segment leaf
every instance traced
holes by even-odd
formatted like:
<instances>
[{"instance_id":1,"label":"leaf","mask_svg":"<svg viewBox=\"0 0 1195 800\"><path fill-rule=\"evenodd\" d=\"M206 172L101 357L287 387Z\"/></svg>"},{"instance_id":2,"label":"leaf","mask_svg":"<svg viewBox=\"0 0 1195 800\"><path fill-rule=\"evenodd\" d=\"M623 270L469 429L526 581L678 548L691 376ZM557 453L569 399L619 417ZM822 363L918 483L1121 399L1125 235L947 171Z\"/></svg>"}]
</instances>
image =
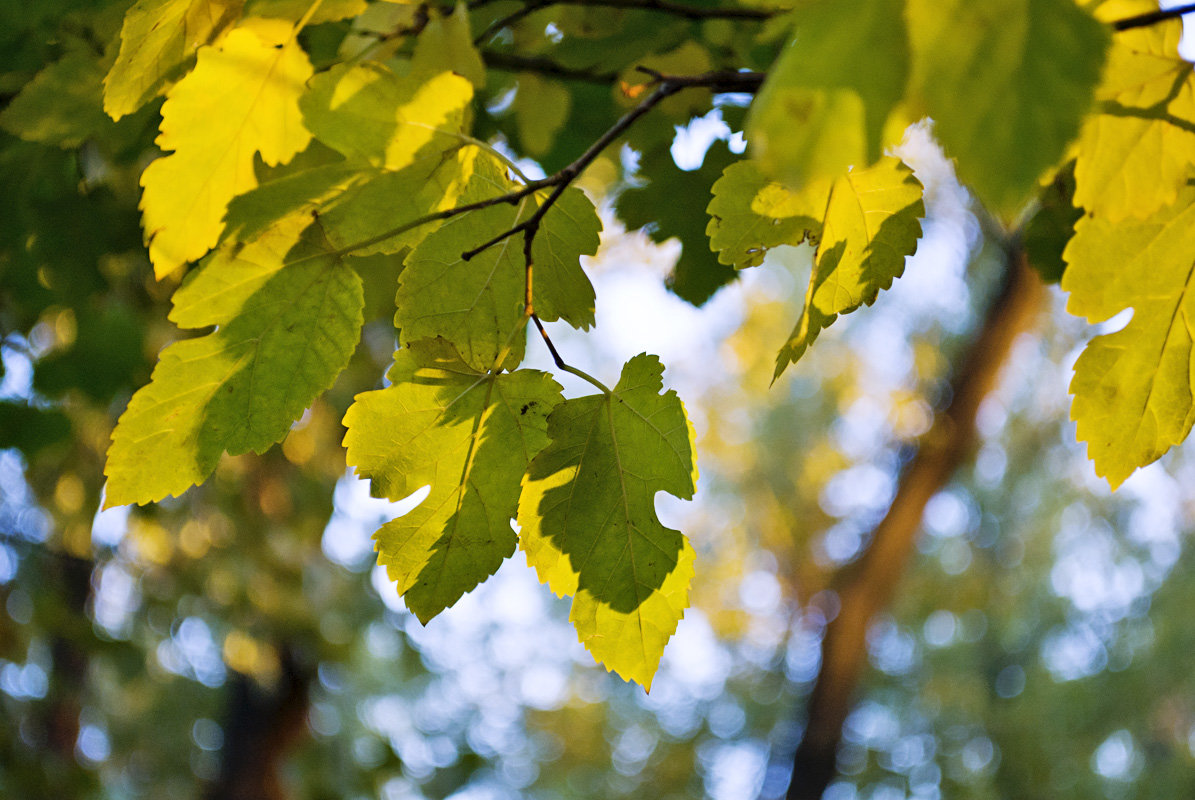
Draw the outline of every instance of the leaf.
<instances>
[{"instance_id":1,"label":"leaf","mask_svg":"<svg viewBox=\"0 0 1195 800\"><path fill-rule=\"evenodd\" d=\"M304 18L313 5L313 0L248 0L246 14L258 17L284 19L293 24ZM307 21L308 26L355 17L369 8L366 0L322 0Z\"/></svg>"},{"instance_id":2,"label":"leaf","mask_svg":"<svg viewBox=\"0 0 1195 800\"><path fill-rule=\"evenodd\" d=\"M201 48L195 69L171 89L162 110L163 121L157 145L174 153L151 163L141 177L143 226L156 275L161 278L186 262L197 259L218 242L228 201L258 185L253 168L255 153L268 165L286 162L309 144L310 136L299 121L298 99L313 68L294 39L290 25L274 20L249 20L245 26L229 32L219 46Z\"/></svg>"},{"instance_id":3,"label":"leaf","mask_svg":"<svg viewBox=\"0 0 1195 800\"><path fill-rule=\"evenodd\" d=\"M532 72L522 72L518 74L518 87L514 100L515 119L519 140L527 154L534 156L542 155L550 150L557 134L569 118L572 95L560 82L548 80Z\"/></svg>"},{"instance_id":4,"label":"leaf","mask_svg":"<svg viewBox=\"0 0 1195 800\"><path fill-rule=\"evenodd\" d=\"M759 265L770 248L780 245L798 245L809 235L819 236L831 181L821 180L801 191L794 191L764 176L756 162L745 160L730 165L712 188L713 198L706 209L710 217L706 230L712 250L718 253L719 262L740 269Z\"/></svg>"},{"instance_id":5,"label":"leaf","mask_svg":"<svg viewBox=\"0 0 1195 800\"><path fill-rule=\"evenodd\" d=\"M891 111L903 97L909 69L908 43L903 12L904 0L822 0L804 5L792 13L797 30L772 69L751 108L746 127L747 138L764 173L796 186L824 177L834 177L850 166L872 164L881 156L882 132Z\"/></svg>"},{"instance_id":6,"label":"leaf","mask_svg":"<svg viewBox=\"0 0 1195 800\"><path fill-rule=\"evenodd\" d=\"M696 487L693 435L682 404L672 390L661 395L663 368L657 357L641 354L629 360L613 393L564 400L547 419L550 443L529 465L519 502L520 546L539 576L558 596L574 595L570 617L583 644L608 669L649 688L665 644L688 606L688 587L693 574L694 550L681 533L664 527L657 518L654 497L659 490L690 500Z\"/></svg>"},{"instance_id":7,"label":"leaf","mask_svg":"<svg viewBox=\"0 0 1195 800\"><path fill-rule=\"evenodd\" d=\"M94 55L73 51L38 73L20 92L0 114L0 127L28 141L72 148L113 125L100 106L98 96L103 70Z\"/></svg>"},{"instance_id":8,"label":"leaf","mask_svg":"<svg viewBox=\"0 0 1195 800\"><path fill-rule=\"evenodd\" d=\"M903 274L905 257L914 254L921 231L919 220L925 213L921 186L909 168L895 158L885 157L872 168L849 172L834 183L830 193L821 240L818 247L802 314L787 342L778 355L774 378L778 378L789 364L796 362L816 339L821 330L829 326L838 316L874 302L880 290L890 288L893 279Z\"/></svg>"},{"instance_id":9,"label":"leaf","mask_svg":"<svg viewBox=\"0 0 1195 800\"><path fill-rule=\"evenodd\" d=\"M1070 389L1074 397L1070 416L1077 422L1077 437L1086 443L1096 471L1115 489L1138 467L1153 462L1188 435L1195 419L1195 380L1192 373L1193 339L1195 332L1195 287L1192 282L1195 247L1195 188L1187 187L1180 193L1178 202L1143 220L1128 219L1116 223L1086 215L1076 226L1075 234L1064 254L1068 266L1061 287L1071 293L1067 310L1094 323L1104 321L1128 307L1133 309L1132 319L1122 330L1094 338L1078 359Z\"/></svg>"},{"instance_id":10,"label":"leaf","mask_svg":"<svg viewBox=\"0 0 1195 800\"><path fill-rule=\"evenodd\" d=\"M407 257L397 292L395 321L404 343L440 336L453 344L467 364L480 371L489 370L508 347L507 367L522 360L526 338L522 336L525 266L522 234L511 236L465 261L463 254L529 218L547 195L546 191L512 205L503 203L453 217L424 239ZM596 253L600 224L592 205L579 190L571 189L547 213L534 240L534 304L542 320L563 319L575 327L587 328L594 323L594 290L579 263L580 256ZM503 168L492 160L479 158L472 178L460 198L461 205L497 197L516 188L506 177Z\"/></svg>"},{"instance_id":11,"label":"leaf","mask_svg":"<svg viewBox=\"0 0 1195 800\"><path fill-rule=\"evenodd\" d=\"M368 63L339 65L317 76L301 102L304 122L315 137L349 158L365 161L375 166L396 170L411 165L424 148L442 151L459 143L464 112L473 96L472 84L460 76L446 71L433 76L399 76L382 64Z\"/></svg>"},{"instance_id":12,"label":"leaf","mask_svg":"<svg viewBox=\"0 0 1195 800\"><path fill-rule=\"evenodd\" d=\"M651 178L645 185L624 191L617 197L617 211L629 228L641 227L658 243L674 237L681 241L681 253L668 280L668 287L681 298L697 306L704 304L716 291L737 277L734 270L718 262L709 247L702 207L716 179L736 158L722 141L715 141L707 152L700 168L686 171L677 167L671 155L670 141L640 158L639 172Z\"/></svg>"},{"instance_id":13,"label":"leaf","mask_svg":"<svg viewBox=\"0 0 1195 800\"><path fill-rule=\"evenodd\" d=\"M1176 52L1183 27L1177 19L1116 34L1100 90L1101 113L1090 116L1082 131L1075 170L1075 203L1093 214L1115 221L1131 217L1144 218L1173 203L1195 167L1195 80L1190 63L1180 58Z\"/></svg>"},{"instance_id":14,"label":"leaf","mask_svg":"<svg viewBox=\"0 0 1195 800\"><path fill-rule=\"evenodd\" d=\"M511 373L480 373L462 362L451 346L442 340L426 340L399 351L388 375L391 387L358 395L345 416L347 459L360 476L371 479L375 493L398 501L426 484L432 486L428 497L411 512L384 525L375 535L379 558L408 606L424 624L488 577L514 552L517 538L509 523L516 513L521 478L532 456L547 444L547 415L560 400L560 387L543 372L522 370Z\"/></svg>"},{"instance_id":15,"label":"leaf","mask_svg":"<svg viewBox=\"0 0 1195 800\"><path fill-rule=\"evenodd\" d=\"M284 220L250 244L221 247L175 294L171 319L184 329L217 326L213 333L173 343L163 351L149 383L135 394L117 424L106 467L106 505L155 502L168 495L178 495L210 475L222 453L263 452L285 436L292 424L347 364L360 336L362 298L361 281L353 270L326 253L307 215L298 214Z\"/></svg>"},{"instance_id":16,"label":"leaf","mask_svg":"<svg viewBox=\"0 0 1195 800\"><path fill-rule=\"evenodd\" d=\"M1070 0L909 0L909 26L914 52L915 80L924 98L927 112L935 121L935 132L949 154L957 160L959 179L972 186L987 207L1007 217L1013 216L1030 196L1041 174L1059 162L1091 105L1109 39L1108 29Z\"/></svg>"},{"instance_id":17,"label":"leaf","mask_svg":"<svg viewBox=\"0 0 1195 800\"><path fill-rule=\"evenodd\" d=\"M177 78L183 66L195 53L200 46L210 42L240 14L241 0L140 0L127 11L121 31L121 44L116 60L104 80L104 111L116 120L136 110L162 91L168 83Z\"/></svg>"},{"instance_id":18,"label":"leaf","mask_svg":"<svg viewBox=\"0 0 1195 800\"><path fill-rule=\"evenodd\" d=\"M486 83L486 68L477 49L474 45L466 6L459 2L451 14L430 14L430 19L418 37L412 59L414 70L430 74L451 71L465 78L476 88L483 88Z\"/></svg>"},{"instance_id":19,"label":"leaf","mask_svg":"<svg viewBox=\"0 0 1195 800\"><path fill-rule=\"evenodd\" d=\"M1075 188L1073 160L1059 171L1039 195L1039 209L1025 227L1022 236L1022 244L1030 264L1047 283L1058 283L1065 271L1065 263L1062 257L1064 249L1073 235L1075 225L1084 213L1072 204Z\"/></svg>"}]
</instances>

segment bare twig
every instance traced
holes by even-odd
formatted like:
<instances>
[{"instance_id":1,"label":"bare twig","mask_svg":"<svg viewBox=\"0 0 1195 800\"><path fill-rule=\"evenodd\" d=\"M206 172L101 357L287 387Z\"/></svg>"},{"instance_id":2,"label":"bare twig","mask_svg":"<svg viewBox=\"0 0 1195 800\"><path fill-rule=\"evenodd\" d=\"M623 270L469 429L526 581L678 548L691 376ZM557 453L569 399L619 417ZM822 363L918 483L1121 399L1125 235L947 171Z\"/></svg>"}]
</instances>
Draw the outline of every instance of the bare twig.
<instances>
[{"instance_id":1,"label":"bare twig","mask_svg":"<svg viewBox=\"0 0 1195 800\"><path fill-rule=\"evenodd\" d=\"M1195 12L1195 2L1170 8L1142 14L1112 22L1113 29L1118 32L1150 26L1166 20L1176 18L1188 13Z\"/></svg>"},{"instance_id":2,"label":"bare twig","mask_svg":"<svg viewBox=\"0 0 1195 800\"><path fill-rule=\"evenodd\" d=\"M486 49L481 52L483 60L488 67L500 70L514 72L533 72L566 80L607 85L615 82L618 78L617 72L599 73L588 70L569 67L562 65L544 57L520 55L516 53L504 52Z\"/></svg>"}]
</instances>

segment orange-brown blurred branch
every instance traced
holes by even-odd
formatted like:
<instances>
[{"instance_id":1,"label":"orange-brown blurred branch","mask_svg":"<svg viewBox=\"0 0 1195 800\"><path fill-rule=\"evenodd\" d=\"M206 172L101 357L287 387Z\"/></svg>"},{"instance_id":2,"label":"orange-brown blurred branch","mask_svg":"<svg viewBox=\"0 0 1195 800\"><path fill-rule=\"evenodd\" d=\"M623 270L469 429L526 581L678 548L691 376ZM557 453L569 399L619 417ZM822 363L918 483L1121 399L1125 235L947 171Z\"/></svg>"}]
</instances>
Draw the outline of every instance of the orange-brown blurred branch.
<instances>
[{"instance_id":1,"label":"orange-brown blurred branch","mask_svg":"<svg viewBox=\"0 0 1195 800\"><path fill-rule=\"evenodd\" d=\"M919 444L917 454L904 472L889 511L874 531L868 549L835 582L841 608L824 633L820 670L810 697L804 734L796 752L788 800L815 800L821 796L836 772L836 756L841 734L867 657L866 634L873 618L890 604L918 535L926 502L942 489L973 448L977 408L995 384L1017 335L1033 326L1045 290L1029 265L1019 248L1010 255L1005 284L993 301L969 349L953 371L949 407L938 413L931 428Z\"/></svg>"}]
</instances>

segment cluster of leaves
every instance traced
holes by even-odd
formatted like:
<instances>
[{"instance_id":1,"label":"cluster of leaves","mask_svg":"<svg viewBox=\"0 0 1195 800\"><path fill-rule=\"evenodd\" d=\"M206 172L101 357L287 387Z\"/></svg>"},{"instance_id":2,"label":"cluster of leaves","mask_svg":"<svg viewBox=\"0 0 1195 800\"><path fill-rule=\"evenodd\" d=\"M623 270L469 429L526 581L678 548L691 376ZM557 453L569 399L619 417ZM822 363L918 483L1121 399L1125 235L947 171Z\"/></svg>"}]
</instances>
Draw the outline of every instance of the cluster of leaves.
<instances>
[{"instance_id":1,"label":"cluster of leaves","mask_svg":"<svg viewBox=\"0 0 1195 800\"><path fill-rule=\"evenodd\" d=\"M647 186L623 192L617 206L632 224L676 179L667 157L672 124L709 111L712 94L758 93L744 121L753 160L712 153L694 181L715 170L706 243L694 247L692 221L661 218L656 236L685 231L685 252L671 283L681 295L699 302L776 246L812 241L817 251L803 309L776 362L776 378L838 317L874 300L902 271L921 234L922 188L907 166L886 153L910 122L927 114L963 180L1043 267L1063 249L1072 310L1098 322L1130 306L1139 312L1124 331L1095 339L1076 367L1074 415L1099 472L1114 485L1185 438L1195 418L1187 305L1195 88L1190 67L1177 57L1177 21L1112 33L1107 23L1153 9L1145 0L1108 0L1091 12L1068 0L808 2L790 12L772 7L569 4L478 3L455 8L357 0L139 0L113 23L107 43L74 46L24 87L0 117L3 127L25 139L72 148L122 125L137 129L158 109L160 155L140 175L143 240L157 279L170 283L196 262L173 296L172 322L200 334L169 345L119 421L108 455L106 505L155 502L205 481L224 455L266 451L338 379L356 349L367 314L363 273L380 269L392 283L398 351L385 388L360 394L345 416L347 459L381 496L399 499L426 485L431 492L416 510L377 531L378 555L414 613L425 622L484 580L519 546L553 592L573 596L571 620L593 656L621 675L647 685L687 603L694 556L684 536L661 525L654 510L656 491L691 498L697 482L692 430L654 355L631 358L613 389L554 356L558 367L588 380L598 393L569 399L547 373L522 368L528 325L559 320L582 330L593 325L596 297L579 260L596 252L601 224L592 202L572 183L612 144L637 149ZM529 180L495 143L500 139L555 173ZM745 69L772 62L765 80ZM664 124L636 124L652 111Z\"/></svg>"}]
</instances>

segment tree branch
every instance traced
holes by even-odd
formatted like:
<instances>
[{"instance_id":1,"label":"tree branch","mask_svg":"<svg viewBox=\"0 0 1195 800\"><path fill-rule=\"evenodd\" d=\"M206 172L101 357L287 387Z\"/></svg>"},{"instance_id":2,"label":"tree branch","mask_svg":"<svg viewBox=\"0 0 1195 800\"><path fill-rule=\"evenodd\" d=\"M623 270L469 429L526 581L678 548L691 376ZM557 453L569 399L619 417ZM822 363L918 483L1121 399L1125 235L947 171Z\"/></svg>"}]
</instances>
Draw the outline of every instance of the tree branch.
<instances>
[{"instance_id":1,"label":"tree branch","mask_svg":"<svg viewBox=\"0 0 1195 800\"><path fill-rule=\"evenodd\" d=\"M589 70L568 67L557 63L545 57L519 55L519 54L486 49L481 52L482 58L487 66L496 69L513 72L527 71L568 80L606 85L614 83L618 78L617 73L597 73Z\"/></svg>"},{"instance_id":2,"label":"tree branch","mask_svg":"<svg viewBox=\"0 0 1195 800\"><path fill-rule=\"evenodd\" d=\"M1114 30L1118 32L1150 26L1163 21L1179 17L1187 13L1195 12L1195 3L1189 3L1180 6L1146 13L1115 21L1111 23Z\"/></svg>"},{"instance_id":3,"label":"tree branch","mask_svg":"<svg viewBox=\"0 0 1195 800\"><path fill-rule=\"evenodd\" d=\"M767 20L782 12L777 10L736 7L723 8L691 6L670 0L533 0L520 9L496 20L484 29L474 40L475 45L483 43L500 30L540 10L555 5L572 5L658 12L695 21L712 19L749 20Z\"/></svg>"},{"instance_id":4,"label":"tree branch","mask_svg":"<svg viewBox=\"0 0 1195 800\"><path fill-rule=\"evenodd\" d=\"M1009 256L1005 285L992 302L967 354L955 370L949 407L939 413L903 476L888 512L873 532L871 542L864 554L836 580L840 609L827 628L822 643L822 663L809 700L804 735L796 751L788 800L817 800L835 775L837 751L845 721L866 660L866 634L874 617L889 605L917 539L926 503L946 484L969 453L973 444L975 417L981 402L992 388L1018 334L1032 326L1043 295L1041 284L1019 249Z\"/></svg>"}]
</instances>

